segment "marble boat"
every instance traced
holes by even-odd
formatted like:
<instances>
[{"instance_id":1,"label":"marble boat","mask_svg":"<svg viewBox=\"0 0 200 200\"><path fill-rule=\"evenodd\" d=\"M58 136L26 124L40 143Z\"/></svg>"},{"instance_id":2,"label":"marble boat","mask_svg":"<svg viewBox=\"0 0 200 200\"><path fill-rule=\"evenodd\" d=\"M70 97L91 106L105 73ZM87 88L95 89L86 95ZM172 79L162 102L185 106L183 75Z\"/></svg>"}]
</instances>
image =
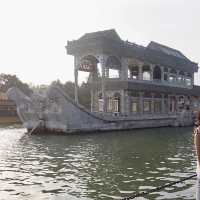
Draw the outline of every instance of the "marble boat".
<instances>
[{"instance_id":1,"label":"marble boat","mask_svg":"<svg viewBox=\"0 0 200 200\"><path fill-rule=\"evenodd\" d=\"M152 41L147 47L141 46L121 39L114 29L91 33L87 33L77 40L68 41L66 48L68 55L74 55L75 99L71 99L64 91L56 87L50 87L44 96L33 94L30 98L16 88L11 88L7 93L9 98L16 103L18 115L26 128L33 133L48 132L61 133L87 132L121 130L126 130L138 128L174 126L188 126L193 125L194 117L194 112L200 108L200 86L194 86L194 73L198 71L198 64L191 61L179 51ZM88 83L90 86L91 109L89 111L80 105L78 97L78 75L79 71L85 72L89 74Z\"/></svg>"},{"instance_id":2,"label":"marble boat","mask_svg":"<svg viewBox=\"0 0 200 200\"><path fill-rule=\"evenodd\" d=\"M77 104L66 94L60 89L56 87L51 87L48 91L46 96L41 96L33 95L32 98L28 97L22 93L19 89L15 88L9 89L8 94L9 98L16 102L17 107L17 111L18 115L24 126L29 132L34 133L71 133L103 131L122 130L128 130L138 128L156 127L171 126L189 126L193 124L193 120L191 112L182 112L178 114L162 115L163 114L158 115L134 116L106 116L101 114L95 113L90 112L82 106Z\"/></svg>"}]
</instances>

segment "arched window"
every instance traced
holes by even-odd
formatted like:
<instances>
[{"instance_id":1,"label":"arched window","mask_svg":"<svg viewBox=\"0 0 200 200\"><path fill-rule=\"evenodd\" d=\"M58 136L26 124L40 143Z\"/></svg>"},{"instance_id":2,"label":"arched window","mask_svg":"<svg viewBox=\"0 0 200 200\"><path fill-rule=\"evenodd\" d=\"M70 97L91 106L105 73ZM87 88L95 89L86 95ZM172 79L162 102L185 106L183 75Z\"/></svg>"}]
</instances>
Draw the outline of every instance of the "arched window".
<instances>
[{"instance_id":1,"label":"arched window","mask_svg":"<svg viewBox=\"0 0 200 200\"><path fill-rule=\"evenodd\" d=\"M133 79L139 79L138 75L139 77L139 70L138 66L130 65L129 68L128 74L128 78Z\"/></svg>"},{"instance_id":2,"label":"arched window","mask_svg":"<svg viewBox=\"0 0 200 200\"><path fill-rule=\"evenodd\" d=\"M106 67L108 70L108 77L111 78L120 78L121 64L120 60L116 57L114 56L109 56L106 63Z\"/></svg>"},{"instance_id":3,"label":"arched window","mask_svg":"<svg viewBox=\"0 0 200 200\"><path fill-rule=\"evenodd\" d=\"M78 77L79 77L78 84L80 85L83 81L86 82L90 82L94 79L91 77L97 78L98 76L98 64L99 62L95 56L91 55L87 55L87 56L82 57L79 62L78 65L78 70L80 71Z\"/></svg>"},{"instance_id":4,"label":"arched window","mask_svg":"<svg viewBox=\"0 0 200 200\"><path fill-rule=\"evenodd\" d=\"M159 66L155 66L153 72L153 80L161 80L161 70Z\"/></svg>"},{"instance_id":5,"label":"arched window","mask_svg":"<svg viewBox=\"0 0 200 200\"><path fill-rule=\"evenodd\" d=\"M151 76L150 75L150 66L149 65L145 65L142 67L143 73L143 80L150 80Z\"/></svg>"},{"instance_id":6,"label":"arched window","mask_svg":"<svg viewBox=\"0 0 200 200\"><path fill-rule=\"evenodd\" d=\"M84 56L80 61L79 66L79 70L81 71L92 72L97 71L97 63L98 63L100 62L96 59L97 58L91 55L87 55L89 56Z\"/></svg>"},{"instance_id":7,"label":"arched window","mask_svg":"<svg viewBox=\"0 0 200 200\"><path fill-rule=\"evenodd\" d=\"M164 67L164 81L168 81L168 68L166 67Z\"/></svg>"},{"instance_id":8,"label":"arched window","mask_svg":"<svg viewBox=\"0 0 200 200\"><path fill-rule=\"evenodd\" d=\"M120 95L119 93L116 93L112 96L108 97L107 111L109 112L116 113L120 112L120 98L121 100Z\"/></svg>"},{"instance_id":9,"label":"arched window","mask_svg":"<svg viewBox=\"0 0 200 200\"><path fill-rule=\"evenodd\" d=\"M180 71L178 76L177 79L178 82L181 83L184 81L184 72L182 71Z\"/></svg>"},{"instance_id":10,"label":"arched window","mask_svg":"<svg viewBox=\"0 0 200 200\"><path fill-rule=\"evenodd\" d=\"M115 93L114 95L114 99L113 110L115 112L120 112L121 96L119 93Z\"/></svg>"},{"instance_id":11,"label":"arched window","mask_svg":"<svg viewBox=\"0 0 200 200\"><path fill-rule=\"evenodd\" d=\"M176 82L177 73L176 70L172 69L171 68L169 78L169 82Z\"/></svg>"}]
</instances>

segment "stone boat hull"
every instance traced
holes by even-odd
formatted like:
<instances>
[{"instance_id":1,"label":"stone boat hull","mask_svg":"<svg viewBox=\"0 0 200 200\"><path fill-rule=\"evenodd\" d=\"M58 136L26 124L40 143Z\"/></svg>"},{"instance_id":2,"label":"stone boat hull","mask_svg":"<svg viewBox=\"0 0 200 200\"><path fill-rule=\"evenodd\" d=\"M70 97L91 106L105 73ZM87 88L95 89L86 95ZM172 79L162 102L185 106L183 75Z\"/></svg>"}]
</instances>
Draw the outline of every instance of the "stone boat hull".
<instances>
[{"instance_id":1,"label":"stone boat hull","mask_svg":"<svg viewBox=\"0 0 200 200\"><path fill-rule=\"evenodd\" d=\"M126 130L142 128L162 127L169 126L189 126L193 124L193 119L191 113L185 111L185 112L167 115L160 115L152 116L154 115L142 116L108 116L97 113L92 113L90 112L80 105L76 104L71 98L60 89L56 87L50 87L45 96L36 95L35 93L32 97L28 97L24 94L17 88L13 88L9 89L7 93L8 97L16 103L17 107L17 111L18 115L24 126L29 132L37 134L38 133L58 133L62 134L77 133L83 133L107 131Z\"/></svg>"}]
</instances>

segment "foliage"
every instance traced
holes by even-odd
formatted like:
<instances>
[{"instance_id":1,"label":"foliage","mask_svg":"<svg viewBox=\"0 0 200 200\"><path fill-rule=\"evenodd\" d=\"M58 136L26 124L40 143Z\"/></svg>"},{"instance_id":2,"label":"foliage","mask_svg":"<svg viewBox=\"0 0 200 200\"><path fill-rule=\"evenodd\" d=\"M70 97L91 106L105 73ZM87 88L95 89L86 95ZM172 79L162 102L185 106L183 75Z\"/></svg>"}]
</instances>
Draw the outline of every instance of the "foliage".
<instances>
[{"instance_id":1,"label":"foliage","mask_svg":"<svg viewBox=\"0 0 200 200\"><path fill-rule=\"evenodd\" d=\"M89 109L90 109L90 91L89 84L83 82L81 85L81 87L80 85L78 89L78 93L79 103L81 104L85 107ZM66 93L73 99L75 98L74 94L75 86L74 82L68 81L66 83L62 84L59 79L58 80L54 81L50 84L56 86L60 88Z\"/></svg>"},{"instance_id":2,"label":"foliage","mask_svg":"<svg viewBox=\"0 0 200 200\"><path fill-rule=\"evenodd\" d=\"M6 92L9 88L13 87L17 87L18 88L27 95L30 96L32 94L32 90L29 88L28 84L22 82L16 75L4 74L0 74L0 91L2 92Z\"/></svg>"},{"instance_id":3,"label":"foliage","mask_svg":"<svg viewBox=\"0 0 200 200\"><path fill-rule=\"evenodd\" d=\"M90 109L91 101L90 92L90 88L88 83L84 83L84 81L79 88L78 91L78 96L80 104L81 104L87 108L88 109Z\"/></svg>"}]
</instances>

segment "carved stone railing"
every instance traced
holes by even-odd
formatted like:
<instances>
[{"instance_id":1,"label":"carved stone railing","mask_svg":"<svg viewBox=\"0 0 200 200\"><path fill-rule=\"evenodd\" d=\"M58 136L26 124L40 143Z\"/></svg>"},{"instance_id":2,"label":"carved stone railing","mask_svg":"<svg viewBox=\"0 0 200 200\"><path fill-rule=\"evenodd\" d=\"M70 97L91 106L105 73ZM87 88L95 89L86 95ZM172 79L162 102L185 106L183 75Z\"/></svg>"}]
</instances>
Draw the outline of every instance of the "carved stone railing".
<instances>
[{"instance_id":1,"label":"carved stone railing","mask_svg":"<svg viewBox=\"0 0 200 200\"><path fill-rule=\"evenodd\" d=\"M133 79L129 78L128 81L132 82L141 83L157 85L166 86L177 87L190 89L194 86L191 85L189 86L182 83L174 82L172 82L157 80L158 79L154 80L145 80ZM106 81L119 81L123 79L117 78L106 78Z\"/></svg>"}]
</instances>

